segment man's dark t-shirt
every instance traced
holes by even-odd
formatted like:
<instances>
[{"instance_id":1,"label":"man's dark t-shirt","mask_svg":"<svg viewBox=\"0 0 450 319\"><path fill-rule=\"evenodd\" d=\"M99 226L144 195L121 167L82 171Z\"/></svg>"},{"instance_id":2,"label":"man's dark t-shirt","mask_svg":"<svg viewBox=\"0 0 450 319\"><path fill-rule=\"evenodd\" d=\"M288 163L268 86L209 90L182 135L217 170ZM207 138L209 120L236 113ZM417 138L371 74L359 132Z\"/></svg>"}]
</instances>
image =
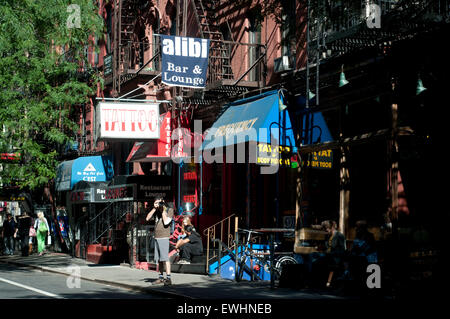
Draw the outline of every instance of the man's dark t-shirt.
<instances>
[{"instance_id":1,"label":"man's dark t-shirt","mask_svg":"<svg viewBox=\"0 0 450 319\"><path fill-rule=\"evenodd\" d=\"M29 232L31 225L31 219L28 215L27 217L19 217L18 222L18 231L20 235L21 236L25 236L29 234Z\"/></svg>"},{"instance_id":2,"label":"man's dark t-shirt","mask_svg":"<svg viewBox=\"0 0 450 319\"><path fill-rule=\"evenodd\" d=\"M194 253L198 254L202 254L203 253L203 249L201 237L196 233L192 231L191 235L187 236L186 240L187 239L189 239L189 243L187 244L191 245L192 248Z\"/></svg>"},{"instance_id":3,"label":"man's dark t-shirt","mask_svg":"<svg viewBox=\"0 0 450 319\"><path fill-rule=\"evenodd\" d=\"M5 220L3 224L4 235L5 237L9 237L13 236L15 231L16 225L13 219L9 220Z\"/></svg>"}]
</instances>

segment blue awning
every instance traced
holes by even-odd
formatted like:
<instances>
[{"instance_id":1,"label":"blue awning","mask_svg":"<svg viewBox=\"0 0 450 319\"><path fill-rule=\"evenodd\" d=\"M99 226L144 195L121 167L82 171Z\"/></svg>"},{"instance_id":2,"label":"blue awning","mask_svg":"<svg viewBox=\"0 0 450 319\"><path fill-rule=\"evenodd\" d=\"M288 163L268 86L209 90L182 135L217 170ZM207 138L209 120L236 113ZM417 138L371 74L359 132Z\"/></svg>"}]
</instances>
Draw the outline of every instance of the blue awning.
<instances>
[{"instance_id":1,"label":"blue awning","mask_svg":"<svg viewBox=\"0 0 450 319\"><path fill-rule=\"evenodd\" d=\"M64 191L71 190L76 183L80 181L95 182L102 182L111 180L114 174L111 156L89 156L87 157L81 157L74 160L62 162L57 168L56 187L56 191Z\"/></svg>"},{"instance_id":2,"label":"blue awning","mask_svg":"<svg viewBox=\"0 0 450 319\"><path fill-rule=\"evenodd\" d=\"M200 149L205 150L224 147L231 145L247 142L251 142L273 144L277 143L283 146L289 146L295 153L296 149L294 136L288 110L280 110L280 104L284 102L281 94L277 91L271 91L251 98L243 99L229 104L227 109L213 125L208 131Z\"/></svg>"},{"instance_id":3,"label":"blue awning","mask_svg":"<svg viewBox=\"0 0 450 319\"><path fill-rule=\"evenodd\" d=\"M323 116L322 112L311 112L303 115L302 145L307 145L311 144L331 142L334 141L326 122Z\"/></svg>"}]
</instances>

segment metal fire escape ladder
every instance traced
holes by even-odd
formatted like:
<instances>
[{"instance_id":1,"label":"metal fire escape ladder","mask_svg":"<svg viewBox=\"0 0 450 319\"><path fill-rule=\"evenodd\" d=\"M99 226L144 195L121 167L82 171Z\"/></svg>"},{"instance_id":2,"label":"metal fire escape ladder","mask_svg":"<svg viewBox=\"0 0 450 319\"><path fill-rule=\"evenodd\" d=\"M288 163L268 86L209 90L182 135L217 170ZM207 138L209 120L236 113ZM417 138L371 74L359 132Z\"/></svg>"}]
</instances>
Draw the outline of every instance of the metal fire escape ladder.
<instances>
[{"instance_id":1,"label":"metal fire escape ladder","mask_svg":"<svg viewBox=\"0 0 450 319\"><path fill-rule=\"evenodd\" d=\"M210 80L229 79L233 79L233 73L231 65L231 50L225 46L224 42L225 40L218 23L217 15L218 1L212 0L193 0L192 3L194 11L199 27L200 35L204 38L209 38L211 42L210 47L210 63L216 72L213 72L216 74L210 74Z\"/></svg>"},{"instance_id":2,"label":"metal fire escape ladder","mask_svg":"<svg viewBox=\"0 0 450 319\"><path fill-rule=\"evenodd\" d=\"M128 75L127 70L128 66L124 64L129 60L130 51L135 27L137 19L137 0L115 0L114 7L114 51L113 55L114 60L113 81L113 89L117 94L120 93L121 84L122 84L130 77L137 76L135 75Z\"/></svg>"}]
</instances>

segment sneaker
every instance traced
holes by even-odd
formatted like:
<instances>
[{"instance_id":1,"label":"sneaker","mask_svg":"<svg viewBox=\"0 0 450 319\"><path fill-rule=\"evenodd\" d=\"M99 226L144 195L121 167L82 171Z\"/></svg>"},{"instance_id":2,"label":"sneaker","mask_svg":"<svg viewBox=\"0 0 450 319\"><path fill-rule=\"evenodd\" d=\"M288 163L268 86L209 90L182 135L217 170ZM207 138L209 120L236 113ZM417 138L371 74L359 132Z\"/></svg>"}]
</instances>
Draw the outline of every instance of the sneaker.
<instances>
[{"instance_id":1,"label":"sneaker","mask_svg":"<svg viewBox=\"0 0 450 319\"><path fill-rule=\"evenodd\" d=\"M190 264L190 261L184 260L183 259L179 261L178 264Z\"/></svg>"},{"instance_id":2,"label":"sneaker","mask_svg":"<svg viewBox=\"0 0 450 319\"><path fill-rule=\"evenodd\" d=\"M152 281L152 285L166 284L165 283L165 279L160 279L162 278L158 279L153 282Z\"/></svg>"},{"instance_id":3,"label":"sneaker","mask_svg":"<svg viewBox=\"0 0 450 319\"><path fill-rule=\"evenodd\" d=\"M172 285L172 283L171 279L167 279L167 277L164 281L164 285L167 286Z\"/></svg>"}]
</instances>

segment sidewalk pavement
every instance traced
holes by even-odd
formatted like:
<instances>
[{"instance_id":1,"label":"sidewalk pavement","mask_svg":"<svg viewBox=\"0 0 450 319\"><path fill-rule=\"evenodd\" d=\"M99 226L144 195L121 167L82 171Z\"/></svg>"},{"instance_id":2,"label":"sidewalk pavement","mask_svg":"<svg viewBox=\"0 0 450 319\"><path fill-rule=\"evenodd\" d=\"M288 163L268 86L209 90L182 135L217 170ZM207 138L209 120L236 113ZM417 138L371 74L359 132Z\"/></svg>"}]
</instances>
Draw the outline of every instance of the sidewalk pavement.
<instances>
[{"instance_id":1,"label":"sidewalk pavement","mask_svg":"<svg viewBox=\"0 0 450 319\"><path fill-rule=\"evenodd\" d=\"M279 288L271 289L269 281L259 281L251 282L247 281L237 282L221 278L204 275L172 273L172 286L151 285L158 277L158 273L154 271L140 270L124 265L97 265L78 258L73 258L69 255L58 253L48 253L43 256L32 255L27 257L15 256L0 256L0 262L21 267L28 267L48 272L56 273L68 276L72 274L72 266L79 266L81 279L115 286L145 293L157 294L167 298L184 299L291 299L314 300L338 300L343 298L325 290L321 291L305 289L298 290L286 288Z\"/></svg>"}]
</instances>

